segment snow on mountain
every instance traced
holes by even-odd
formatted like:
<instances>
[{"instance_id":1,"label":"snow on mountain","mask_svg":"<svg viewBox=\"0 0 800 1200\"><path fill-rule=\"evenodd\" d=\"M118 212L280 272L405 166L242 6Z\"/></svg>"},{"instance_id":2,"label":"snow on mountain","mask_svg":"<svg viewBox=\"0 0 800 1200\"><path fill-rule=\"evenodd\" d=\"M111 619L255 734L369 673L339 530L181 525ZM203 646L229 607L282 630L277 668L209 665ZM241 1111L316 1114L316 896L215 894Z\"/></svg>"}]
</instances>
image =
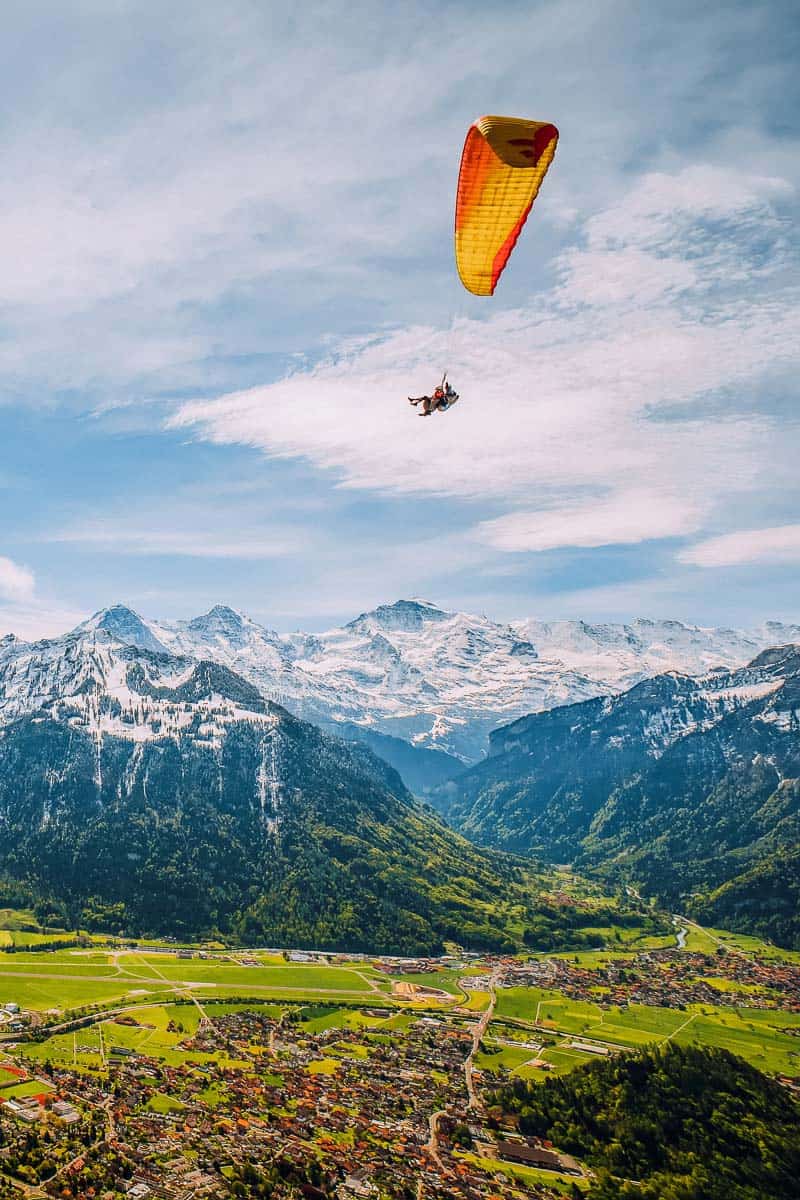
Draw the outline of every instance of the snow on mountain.
<instances>
[{"instance_id":1,"label":"snow on mountain","mask_svg":"<svg viewBox=\"0 0 800 1200\"><path fill-rule=\"evenodd\" d=\"M115 605L97 613L78 627L78 631L94 632L100 631L107 633L113 638L123 643L136 646L154 652L163 652L167 649L158 639L150 628L137 613L123 605Z\"/></svg>"},{"instance_id":2,"label":"snow on mountain","mask_svg":"<svg viewBox=\"0 0 800 1200\"><path fill-rule=\"evenodd\" d=\"M146 621L121 604L102 611L64 637L29 645L11 637L0 641L0 724L47 705L72 703L94 729L103 725L88 696L108 695L145 738L160 720L170 728L181 719L176 711L159 715L154 694L143 696L127 683L133 648L149 686L174 689L186 681L199 660L218 663L245 679L266 699L278 702L305 719L329 726L348 721L473 761L484 753L491 729L525 714L624 690L640 680L667 671L703 676L715 668L738 668L769 646L800 641L800 627L770 623L755 631L703 628L672 621L635 620L628 625L592 625L577 621L496 623L488 618L444 610L426 600L414 599L381 606L323 634L280 634L223 605L187 622Z\"/></svg>"},{"instance_id":3,"label":"snow on mountain","mask_svg":"<svg viewBox=\"0 0 800 1200\"><path fill-rule=\"evenodd\" d=\"M575 729L581 719L602 752L604 745L597 726L610 728L605 748L617 751L626 743L634 743L651 757L658 758L682 737L714 728L729 714L751 707L754 720L772 722L798 721L800 705L794 684L800 673L800 650L793 644L764 651L746 666L729 670L717 666L706 674L693 677L673 670L639 682L630 689L607 697L584 717L579 708L570 708L568 720ZM542 716L533 714L494 732L491 738L491 753L505 752L523 744L527 731Z\"/></svg>"},{"instance_id":4,"label":"snow on mountain","mask_svg":"<svg viewBox=\"0 0 800 1200\"><path fill-rule=\"evenodd\" d=\"M578 621L563 621L548 623L526 620L513 625L519 634L536 645L541 657L562 663L595 679L611 682L620 691L643 677L672 670L691 675L702 674L716 667L727 667L748 661L766 647L800 639L800 626L785 626L775 622L751 632L684 625L679 621L637 619L626 625L601 624L593 625Z\"/></svg>"},{"instance_id":5,"label":"snow on mountain","mask_svg":"<svg viewBox=\"0 0 800 1200\"><path fill-rule=\"evenodd\" d=\"M479 843L519 853L539 852L558 862L574 861L581 852L627 871L636 869L635 860L644 853L648 866L638 877L653 891L664 885L672 897L697 885L711 890L760 862L768 862L774 850L797 843L798 775L800 761L800 646L789 645L764 651L745 666L729 671L719 668L696 678L672 672L649 678L618 694L525 716L492 733L489 756L430 793L429 800L455 828Z\"/></svg>"},{"instance_id":6,"label":"snow on mountain","mask_svg":"<svg viewBox=\"0 0 800 1200\"><path fill-rule=\"evenodd\" d=\"M150 651L109 631L104 624L93 619L64 637L31 644L7 638L0 645L0 730L21 717L51 718L101 740L106 733L140 743L159 737L188 736L200 744L217 745L231 722L242 720L271 723L275 719L257 688L236 678L222 665ZM138 634L135 622L129 627Z\"/></svg>"}]
</instances>

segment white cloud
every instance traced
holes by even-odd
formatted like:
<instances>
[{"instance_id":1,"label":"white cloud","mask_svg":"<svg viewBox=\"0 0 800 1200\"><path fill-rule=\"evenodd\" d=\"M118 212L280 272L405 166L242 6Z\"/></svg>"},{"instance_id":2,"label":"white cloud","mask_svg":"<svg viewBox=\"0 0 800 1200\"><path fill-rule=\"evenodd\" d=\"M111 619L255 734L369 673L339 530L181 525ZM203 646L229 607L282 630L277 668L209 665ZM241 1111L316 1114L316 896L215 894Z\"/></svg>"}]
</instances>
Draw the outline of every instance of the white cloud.
<instances>
[{"instance_id":1,"label":"white cloud","mask_svg":"<svg viewBox=\"0 0 800 1200\"><path fill-rule=\"evenodd\" d=\"M289 536L255 534L251 537L243 536L241 532L229 533L206 529L202 530L145 528L128 528L121 522L93 523L66 529L47 536L47 541L79 545L84 547L101 549L119 554L144 555L172 555L182 557L211 558L235 558L249 560L261 560L284 556L296 550L296 541Z\"/></svg>"},{"instance_id":2,"label":"white cloud","mask_svg":"<svg viewBox=\"0 0 800 1200\"><path fill-rule=\"evenodd\" d=\"M686 237L700 221L734 222L740 236L746 223L754 230L775 222L772 201L791 197L794 188L783 178L761 175L735 167L722 167L699 162L674 173L652 172L640 178L619 203L593 216L587 223L587 241L595 248L633 244L667 253L676 248L683 250ZM706 251L697 237L698 250Z\"/></svg>"},{"instance_id":3,"label":"white cloud","mask_svg":"<svg viewBox=\"0 0 800 1200\"><path fill-rule=\"evenodd\" d=\"M508 551L541 551L564 547L596 547L614 544L627 544L690 533L697 528L700 514L696 508L680 498L646 491L622 491L609 499L592 501L579 506L562 508L554 512L543 510L534 512L518 511L480 524L475 531L478 538L497 549Z\"/></svg>"},{"instance_id":4,"label":"white cloud","mask_svg":"<svg viewBox=\"0 0 800 1200\"><path fill-rule=\"evenodd\" d=\"M9 558L0 555L0 598L10 601L27 601L33 597L35 586L34 574L27 568L16 563Z\"/></svg>"},{"instance_id":5,"label":"white cloud","mask_svg":"<svg viewBox=\"0 0 800 1200\"><path fill-rule=\"evenodd\" d=\"M738 531L707 539L682 551L679 557L682 562L703 567L722 567L755 564L800 564L800 523L773 527Z\"/></svg>"},{"instance_id":6,"label":"white cloud","mask_svg":"<svg viewBox=\"0 0 800 1200\"><path fill-rule=\"evenodd\" d=\"M49 58L38 27L30 31L48 87L6 85L6 109L15 113L4 140L4 186L0 195L0 303L15 334L0 345L0 368L19 378L51 370L59 388L122 380L171 367L195 384L203 377L187 366L207 356L259 353L270 328L264 304L278 321L351 293L380 300L390 272L385 261L415 257L451 221L452 175L468 117L452 96L462 88L464 62L485 82L516 78L530 41L562 43L565 30L555 14L509 13L501 24L490 14L407 8L379 14L362 5L305 6L285 22L275 11L234 2L222 13L161 14L106 12L101 30L76 7L64 23L74 51ZM232 296L241 311L220 330L219 311Z\"/></svg>"},{"instance_id":7,"label":"white cloud","mask_svg":"<svg viewBox=\"0 0 800 1200\"><path fill-rule=\"evenodd\" d=\"M249 445L274 458L299 458L333 473L341 486L433 498L447 496L518 509L480 527L479 536L504 549L541 549L683 535L694 531L723 496L757 489L776 433L767 417L704 414L707 399L731 388L742 396L778 365L800 362L800 314L797 293L769 278L786 254L781 223L770 204L787 190L780 182L707 168L645 178L620 204L588 222L586 245L559 258L559 283L531 308L506 312L487 305L486 320L459 322L451 332L416 327L346 345L327 362L275 384L182 405L169 424L215 443ZM444 365L463 397L454 412L422 420L403 398L429 388ZM416 509L418 519L435 521L435 507ZM741 277L747 277L747 302L742 299Z\"/></svg>"},{"instance_id":8,"label":"white cloud","mask_svg":"<svg viewBox=\"0 0 800 1200\"><path fill-rule=\"evenodd\" d=\"M10 633L23 640L32 641L48 637L56 637L71 629L88 615L86 611L57 608L33 603L16 605L17 604L0 605L0 637Z\"/></svg>"},{"instance_id":9,"label":"white cloud","mask_svg":"<svg viewBox=\"0 0 800 1200\"><path fill-rule=\"evenodd\" d=\"M89 387L118 393L134 377L171 371L168 386L204 386L200 365L205 358L230 359L263 351L265 340L307 350L326 328L345 326L338 313L359 313L349 327L363 328L368 304L377 308L376 323L403 312L438 313L448 259L454 174L466 125L482 111L529 111L531 54L557 68L537 75L536 112L564 128L557 164L537 207L537 227L550 236L574 215L617 194L632 164L670 156L676 145L685 159L710 122L729 138L722 157L762 171L764 159L795 170L795 144L766 136L762 111L792 78L792 57L770 54L768 94L747 67L762 62L763 23L745 5L725 14L725 39L714 11L691 21L666 7L649 22L644 42L638 17L611 0L589 6L570 0L478 10L470 4L380 6L357 2L298 6L288 19L276 5L173 6L168 16L152 5L106 5L99 21L96 4L11 6L3 31L16 52L0 80L0 103L4 112L4 186L0 195L0 298L9 335L0 343L0 368L12 376L15 392ZM692 211L718 212L717 184L688 179L673 185L669 206L679 208L688 189ZM638 194L635 216L650 221L665 184ZM722 202L747 203L734 177ZM613 286L614 269L606 260L606 286ZM647 87L646 109L635 103Z\"/></svg>"}]
</instances>

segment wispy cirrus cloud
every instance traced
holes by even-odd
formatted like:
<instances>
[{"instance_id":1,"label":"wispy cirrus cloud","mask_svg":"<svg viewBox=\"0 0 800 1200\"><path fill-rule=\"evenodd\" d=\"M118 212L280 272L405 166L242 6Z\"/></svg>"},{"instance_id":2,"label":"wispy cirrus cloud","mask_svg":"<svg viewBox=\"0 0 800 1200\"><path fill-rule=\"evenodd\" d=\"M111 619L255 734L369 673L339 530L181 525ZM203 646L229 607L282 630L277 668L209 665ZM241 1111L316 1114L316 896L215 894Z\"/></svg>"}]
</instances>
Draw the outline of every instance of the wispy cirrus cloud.
<instances>
[{"instance_id":1,"label":"wispy cirrus cloud","mask_svg":"<svg viewBox=\"0 0 800 1200\"><path fill-rule=\"evenodd\" d=\"M297 543L290 535L255 533L249 537L241 531L175 528L167 528L157 523L134 529L121 518L115 521L87 523L70 527L47 535L46 541L109 551L122 555L175 556L192 558L262 560L282 557L296 551Z\"/></svg>"},{"instance_id":2,"label":"wispy cirrus cloud","mask_svg":"<svg viewBox=\"0 0 800 1200\"><path fill-rule=\"evenodd\" d=\"M785 525L758 529L740 530L706 539L683 550L679 556L681 562L702 567L724 567L757 564L800 564L800 524Z\"/></svg>"},{"instance_id":3,"label":"wispy cirrus cloud","mask_svg":"<svg viewBox=\"0 0 800 1200\"><path fill-rule=\"evenodd\" d=\"M573 507L565 506L552 511L519 511L479 524L474 532L477 539L499 550L513 552L544 551L562 548L592 548L613 545L633 544L654 539L676 537L694 532L702 518L702 509L675 496L660 496L652 490L642 491L620 491L609 499L595 500Z\"/></svg>"}]
</instances>

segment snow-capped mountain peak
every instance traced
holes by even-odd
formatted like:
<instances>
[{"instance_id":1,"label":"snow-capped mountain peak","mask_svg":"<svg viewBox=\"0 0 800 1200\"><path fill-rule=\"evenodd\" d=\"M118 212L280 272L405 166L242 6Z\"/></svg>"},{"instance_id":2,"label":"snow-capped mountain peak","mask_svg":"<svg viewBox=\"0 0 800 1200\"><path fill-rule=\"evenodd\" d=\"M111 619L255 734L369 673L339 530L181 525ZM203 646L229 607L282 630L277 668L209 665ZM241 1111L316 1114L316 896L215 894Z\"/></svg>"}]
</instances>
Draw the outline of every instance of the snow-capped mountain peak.
<instances>
[{"instance_id":1,"label":"snow-capped mountain peak","mask_svg":"<svg viewBox=\"0 0 800 1200\"><path fill-rule=\"evenodd\" d=\"M386 631L403 631L408 632L421 629L428 623L448 620L454 615L425 600L415 598L407 600L401 600L389 605L381 605L372 611L361 614L345 627L357 631L372 629Z\"/></svg>"},{"instance_id":2,"label":"snow-capped mountain peak","mask_svg":"<svg viewBox=\"0 0 800 1200\"><path fill-rule=\"evenodd\" d=\"M248 682L264 699L276 701L301 717L330 728L347 721L473 761L485 752L490 731L523 715L594 697L617 694L646 679L672 671L684 676L704 676L706 690L713 691L713 671L741 668L768 647L800 641L800 627L772 622L754 631L703 628L674 621L635 620L624 626L573 621L496 623L486 617L448 611L418 597L378 607L343 626L318 634L279 634L223 604L190 621L150 621L121 604L101 611L66 636L31 645L9 638L0 642L0 725L58 699L122 686L130 661L125 648L166 659L159 669L172 678L158 686L176 686L173 680L201 661L214 661ZM132 701L135 722L141 705Z\"/></svg>"},{"instance_id":3,"label":"snow-capped mountain peak","mask_svg":"<svg viewBox=\"0 0 800 1200\"><path fill-rule=\"evenodd\" d=\"M215 605L206 613L192 619L187 624L189 628L200 631L223 631L227 632L240 630L247 624L253 624L250 619L231 607L224 605Z\"/></svg>"},{"instance_id":4,"label":"snow-capped mountain peak","mask_svg":"<svg viewBox=\"0 0 800 1200\"><path fill-rule=\"evenodd\" d=\"M134 610L122 604L115 604L96 613L78 627L78 631L93 631L106 633L118 641L157 653L166 651L164 644L159 640L150 627Z\"/></svg>"}]
</instances>

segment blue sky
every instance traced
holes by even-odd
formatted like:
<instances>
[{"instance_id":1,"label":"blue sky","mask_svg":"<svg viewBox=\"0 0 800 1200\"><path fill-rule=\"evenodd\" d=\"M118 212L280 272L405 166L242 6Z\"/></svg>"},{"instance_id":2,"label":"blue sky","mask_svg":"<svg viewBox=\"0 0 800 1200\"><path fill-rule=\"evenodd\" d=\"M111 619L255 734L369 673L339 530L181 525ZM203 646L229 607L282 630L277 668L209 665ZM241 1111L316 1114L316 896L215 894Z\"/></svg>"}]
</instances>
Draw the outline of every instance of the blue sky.
<instances>
[{"instance_id":1,"label":"blue sky","mask_svg":"<svg viewBox=\"0 0 800 1200\"><path fill-rule=\"evenodd\" d=\"M755 624L766 618L800 618L798 199L799 26L795 4L582 2L349 4L177 4L38 1L5 12L0 94L4 184L0 196L0 633L51 634L120 599L149 615L181 618L225 601L278 628L324 628L378 603L413 594L500 618L673 616L705 623ZM492 301L470 297L457 285L452 258L452 204L461 144L470 121L488 111L553 121L562 133L555 161L513 260ZM403 398L429 386L446 366L464 399L452 413L420 423Z\"/></svg>"}]
</instances>

